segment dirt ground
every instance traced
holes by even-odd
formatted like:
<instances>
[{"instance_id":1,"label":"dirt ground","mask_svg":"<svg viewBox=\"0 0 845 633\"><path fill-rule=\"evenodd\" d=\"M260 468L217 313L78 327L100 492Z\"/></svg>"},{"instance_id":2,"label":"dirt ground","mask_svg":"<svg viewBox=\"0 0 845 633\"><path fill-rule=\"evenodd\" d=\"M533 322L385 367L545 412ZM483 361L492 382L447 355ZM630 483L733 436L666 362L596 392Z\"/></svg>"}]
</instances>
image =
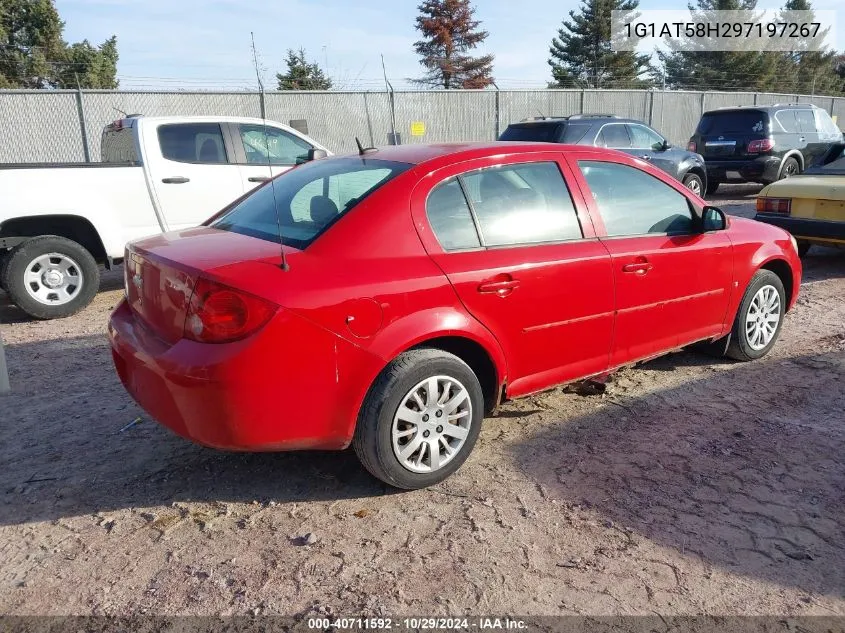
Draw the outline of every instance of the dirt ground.
<instances>
[{"instance_id":1,"label":"dirt ground","mask_svg":"<svg viewBox=\"0 0 845 633\"><path fill-rule=\"evenodd\" d=\"M120 274L110 273L93 305L75 317L53 322L26 322L0 292L0 317L14 392L0 403L0 614L327 614L344 615L615 614L845 614L845 251L815 249L808 257L799 305L788 315L780 342L769 358L746 365L683 352L616 374L604 396L581 396L559 389L506 405L497 417L487 419L474 454L457 474L434 489L400 493L387 489L364 473L352 453L227 454L194 446L154 424L127 396L114 374L105 334L107 317L122 295ZM713 201L733 213L751 214L755 187L729 187Z\"/></svg>"}]
</instances>

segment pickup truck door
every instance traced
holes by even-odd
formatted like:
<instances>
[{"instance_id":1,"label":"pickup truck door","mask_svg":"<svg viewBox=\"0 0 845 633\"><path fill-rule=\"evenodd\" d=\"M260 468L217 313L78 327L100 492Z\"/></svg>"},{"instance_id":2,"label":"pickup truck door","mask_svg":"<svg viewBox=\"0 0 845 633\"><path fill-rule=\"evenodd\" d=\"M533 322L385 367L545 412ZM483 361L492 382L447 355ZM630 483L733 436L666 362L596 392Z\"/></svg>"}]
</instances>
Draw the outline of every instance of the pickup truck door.
<instances>
[{"instance_id":1,"label":"pickup truck door","mask_svg":"<svg viewBox=\"0 0 845 633\"><path fill-rule=\"evenodd\" d=\"M315 146L292 131L285 130L271 124L231 123L228 128L234 145L235 159L239 167L243 190L247 192L274 176L284 172L307 159L308 151Z\"/></svg>"},{"instance_id":2,"label":"pickup truck door","mask_svg":"<svg viewBox=\"0 0 845 633\"><path fill-rule=\"evenodd\" d=\"M145 126L142 146L146 148L145 163L149 170L151 184L161 212L168 230L180 230L198 225L243 194L239 166L234 164L232 144L228 142L221 124L216 122L190 122Z\"/></svg>"}]
</instances>

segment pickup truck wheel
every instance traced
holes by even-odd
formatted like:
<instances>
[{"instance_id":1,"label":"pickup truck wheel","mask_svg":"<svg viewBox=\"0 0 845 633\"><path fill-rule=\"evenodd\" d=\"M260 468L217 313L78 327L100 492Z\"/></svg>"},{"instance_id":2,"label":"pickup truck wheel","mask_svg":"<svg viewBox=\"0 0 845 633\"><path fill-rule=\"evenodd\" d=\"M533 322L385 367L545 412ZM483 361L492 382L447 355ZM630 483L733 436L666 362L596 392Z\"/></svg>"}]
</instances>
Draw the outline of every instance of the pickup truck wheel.
<instances>
[{"instance_id":1,"label":"pickup truck wheel","mask_svg":"<svg viewBox=\"0 0 845 633\"><path fill-rule=\"evenodd\" d=\"M41 236L29 240L17 246L9 255L3 270L3 283L13 302L29 316L39 319L50 319L70 316L87 306L96 295L99 285L99 268L91 254L78 243L59 236Z\"/></svg>"},{"instance_id":2,"label":"pickup truck wheel","mask_svg":"<svg viewBox=\"0 0 845 633\"><path fill-rule=\"evenodd\" d=\"M9 257L9 251L5 251L0 254L0 290L6 290L4 272L6 263Z\"/></svg>"},{"instance_id":3,"label":"pickup truck wheel","mask_svg":"<svg viewBox=\"0 0 845 633\"><path fill-rule=\"evenodd\" d=\"M377 478L392 486L405 489L418 489L433 485L445 479L461 466L472 450L480 431L484 405L482 389L476 376L469 366L456 356L436 349L415 349L401 354L384 369L371 388L361 410L352 444L363 466Z\"/></svg>"},{"instance_id":4,"label":"pickup truck wheel","mask_svg":"<svg viewBox=\"0 0 845 633\"><path fill-rule=\"evenodd\" d=\"M766 355L773 347L780 333L786 308L785 290L779 276L768 270L759 270L752 278L745 292L734 322L726 355L736 360L745 361L756 360Z\"/></svg>"}]
</instances>

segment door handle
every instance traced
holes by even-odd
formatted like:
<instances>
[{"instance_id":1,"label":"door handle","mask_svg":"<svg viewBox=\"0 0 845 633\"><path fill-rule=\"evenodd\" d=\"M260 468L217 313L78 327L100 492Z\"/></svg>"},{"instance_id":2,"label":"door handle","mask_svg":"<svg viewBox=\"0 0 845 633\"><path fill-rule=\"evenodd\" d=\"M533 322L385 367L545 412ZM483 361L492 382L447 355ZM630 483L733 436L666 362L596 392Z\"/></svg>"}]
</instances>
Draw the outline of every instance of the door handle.
<instances>
[{"instance_id":1,"label":"door handle","mask_svg":"<svg viewBox=\"0 0 845 633\"><path fill-rule=\"evenodd\" d=\"M503 297L508 295L521 284L518 280L510 279L500 280L482 282L477 289L480 294L496 294Z\"/></svg>"},{"instance_id":2,"label":"door handle","mask_svg":"<svg viewBox=\"0 0 845 633\"><path fill-rule=\"evenodd\" d=\"M166 184L182 184L190 182L190 178L178 176L180 177L174 177L162 178L162 182Z\"/></svg>"},{"instance_id":3,"label":"door handle","mask_svg":"<svg viewBox=\"0 0 845 633\"><path fill-rule=\"evenodd\" d=\"M622 270L626 273L633 273L643 275L650 271L653 267L650 263L646 262L637 262L624 265Z\"/></svg>"},{"instance_id":4,"label":"door handle","mask_svg":"<svg viewBox=\"0 0 845 633\"><path fill-rule=\"evenodd\" d=\"M253 176L248 178L249 183L250 182L265 182L271 179L269 178L271 177L263 176Z\"/></svg>"}]
</instances>

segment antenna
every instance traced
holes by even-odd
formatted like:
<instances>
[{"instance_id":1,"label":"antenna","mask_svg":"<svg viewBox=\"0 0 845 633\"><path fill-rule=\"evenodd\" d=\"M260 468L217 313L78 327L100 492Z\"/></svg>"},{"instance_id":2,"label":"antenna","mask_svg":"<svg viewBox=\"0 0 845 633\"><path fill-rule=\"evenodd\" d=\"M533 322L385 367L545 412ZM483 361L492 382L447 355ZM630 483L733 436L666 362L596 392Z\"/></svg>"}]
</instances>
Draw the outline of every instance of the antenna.
<instances>
[{"instance_id":1,"label":"antenna","mask_svg":"<svg viewBox=\"0 0 845 633\"><path fill-rule=\"evenodd\" d=\"M378 151L376 147L371 147L365 148L358 137L356 135L355 140L358 149L359 155L363 156L368 153L372 153Z\"/></svg>"},{"instance_id":2,"label":"antenna","mask_svg":"<svg viewBox=\"0 0 845 633\"><path fill-rule=\"evenodd\" d=\"M261 107L262 121L262 126L265 148L267 155L267 164L270 175L270 185L272 193L274 209L279 239L279 244L281 256L281 269L286 272L290 269L287 263L283 240L281 222L275 190L275 180L272 174L272 165L269 148L269 140L267 132L266 115L265 107ZM264 87L260 75L257 57L257 54L253 32L251 32L251 44L254 68L260 95L263 103L264 95Z\"/></svg>"}]
</instances>

